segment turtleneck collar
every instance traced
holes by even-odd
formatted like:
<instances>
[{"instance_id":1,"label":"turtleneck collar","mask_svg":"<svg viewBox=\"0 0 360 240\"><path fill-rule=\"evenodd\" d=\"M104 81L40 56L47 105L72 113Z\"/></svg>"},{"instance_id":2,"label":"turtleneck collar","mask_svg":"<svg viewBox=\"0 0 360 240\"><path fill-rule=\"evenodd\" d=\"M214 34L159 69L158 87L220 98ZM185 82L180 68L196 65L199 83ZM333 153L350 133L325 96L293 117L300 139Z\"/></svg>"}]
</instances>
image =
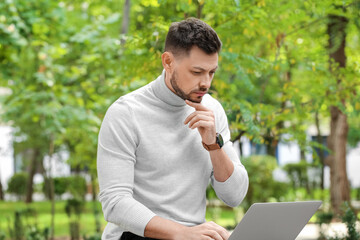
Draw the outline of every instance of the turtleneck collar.
<instances>
[{"instance_id":1,"label":"turtleneck collar","mask_svg":"<svg viewBox=\"0 0 360 240\"><path fill-rule=\"evenodd\" d=\"M165 70L163 70L162 74L154 81L153 85L153 89L156 96L157 97L164 102L172 106L177 107L182 107L186 105L185 101L169 89L165 82Z\"/></svg>"}]
</instances>

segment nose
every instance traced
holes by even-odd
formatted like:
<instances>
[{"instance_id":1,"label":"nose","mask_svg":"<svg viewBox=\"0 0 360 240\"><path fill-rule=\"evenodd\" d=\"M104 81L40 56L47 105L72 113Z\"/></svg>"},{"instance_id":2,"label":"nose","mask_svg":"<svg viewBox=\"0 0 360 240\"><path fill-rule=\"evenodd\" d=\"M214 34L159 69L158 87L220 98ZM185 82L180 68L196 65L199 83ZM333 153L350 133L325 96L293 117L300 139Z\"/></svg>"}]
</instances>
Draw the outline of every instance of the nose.
<instances>
[{"instance_id":1,"label":"nose","mask_svg":"<svg viewBox=\"0 0 360 240\"><path fill-rule=\"evenodd\" d=\"M206 75L202 77L200 84L200 87L203 88L209 89L211 85L212 79L212 77L206 74Z\"/></svg>"}]
</instances>

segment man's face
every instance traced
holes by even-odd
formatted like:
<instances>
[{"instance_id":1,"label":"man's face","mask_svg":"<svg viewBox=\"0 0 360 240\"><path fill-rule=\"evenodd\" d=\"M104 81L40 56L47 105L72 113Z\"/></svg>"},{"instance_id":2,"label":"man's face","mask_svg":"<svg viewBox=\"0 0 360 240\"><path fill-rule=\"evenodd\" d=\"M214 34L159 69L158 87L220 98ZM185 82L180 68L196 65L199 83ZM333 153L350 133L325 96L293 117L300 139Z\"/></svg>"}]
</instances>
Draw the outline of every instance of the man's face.
<instances>
[{"instance_id":1,"label":"man's face","mask_svg":"<svg viewBox=\"0 0 360 240\"><path fill-rule=\"evenodd\" d=\"M202 50L197 47L193 47L190 51L189 55L186 55L175 57L174 66L173 71L170 77L170 89L176 94L180 97L185 100L191 100L189 101L200 103L203 97L209 89L215 72L218 66L218 54L216 53L209 55Z\"/></svg>"}]
</instances>

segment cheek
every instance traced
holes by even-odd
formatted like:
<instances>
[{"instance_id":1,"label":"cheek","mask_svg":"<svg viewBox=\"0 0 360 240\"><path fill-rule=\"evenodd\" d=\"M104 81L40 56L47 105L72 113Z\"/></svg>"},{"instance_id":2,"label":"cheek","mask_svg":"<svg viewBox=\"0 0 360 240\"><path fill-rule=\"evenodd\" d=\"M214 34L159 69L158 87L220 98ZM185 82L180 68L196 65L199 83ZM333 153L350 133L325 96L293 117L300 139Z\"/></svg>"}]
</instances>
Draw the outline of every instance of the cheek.
<instances>
[{"instance_id":1,"label":"cheek","mask_svg":"<svg viewBox=\"0 0 360 240\"><path fill-rule=\"evenodd\" d=\"M195 89L198 88L200 81L200 77L198 76L196 76L190 72L189 72L185 74L186 76L186 80L185 82L187 90L190 91Z\"/></svg>"},{"instance_id":2,"label":"cheek","mask_svg":"<svg viewBox=\"0 0 360 240\"><path fill-rule=\"evenodd\" d=\"M183 70L182 73L180 70L177 77L177 85L185 92L189 92L195 88L196 86L196 77L192 76L194 75L188 72Z\"/></svg>"}]
</instances>

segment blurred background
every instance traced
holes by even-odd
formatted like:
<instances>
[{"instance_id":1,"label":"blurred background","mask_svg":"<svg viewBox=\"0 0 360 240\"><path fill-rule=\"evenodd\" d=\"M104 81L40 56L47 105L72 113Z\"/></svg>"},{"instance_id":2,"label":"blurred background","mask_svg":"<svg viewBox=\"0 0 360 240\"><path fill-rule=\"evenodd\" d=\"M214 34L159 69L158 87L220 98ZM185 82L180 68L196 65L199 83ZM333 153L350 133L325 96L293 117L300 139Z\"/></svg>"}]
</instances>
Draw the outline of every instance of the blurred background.
<instances>
[{"instance_id":1,"label":"blurred background","mask_svg":"<svg viewBox=\"0 0 360 240\"><path fill-rule=\"evenodd\" d=\"M360 239L357 225L360 202L360 0L297 0L289 1L267 0L183 0L0 0L0 239L99 239L105 224L97 198L98 190L96 166L97 136L101 122L108 107L119 97L148 83L162 73L161 57L166 35L171 22L180 21L188 17L196 17L205 21L216 30L223 44L219 60L219 69L214 78L210 93L221 102L227 114L235 148L249 173L250 185L247 197L239 207L233 209L223 206L210 187L207 192L208 202L207 220L212 220L229 229L233 228L253 202L323 200L323 206L310 221L315 230L312 235L301 239ZM330 230L338 225L340 230L331 235Z\"/></svg>"}]
</instances>

